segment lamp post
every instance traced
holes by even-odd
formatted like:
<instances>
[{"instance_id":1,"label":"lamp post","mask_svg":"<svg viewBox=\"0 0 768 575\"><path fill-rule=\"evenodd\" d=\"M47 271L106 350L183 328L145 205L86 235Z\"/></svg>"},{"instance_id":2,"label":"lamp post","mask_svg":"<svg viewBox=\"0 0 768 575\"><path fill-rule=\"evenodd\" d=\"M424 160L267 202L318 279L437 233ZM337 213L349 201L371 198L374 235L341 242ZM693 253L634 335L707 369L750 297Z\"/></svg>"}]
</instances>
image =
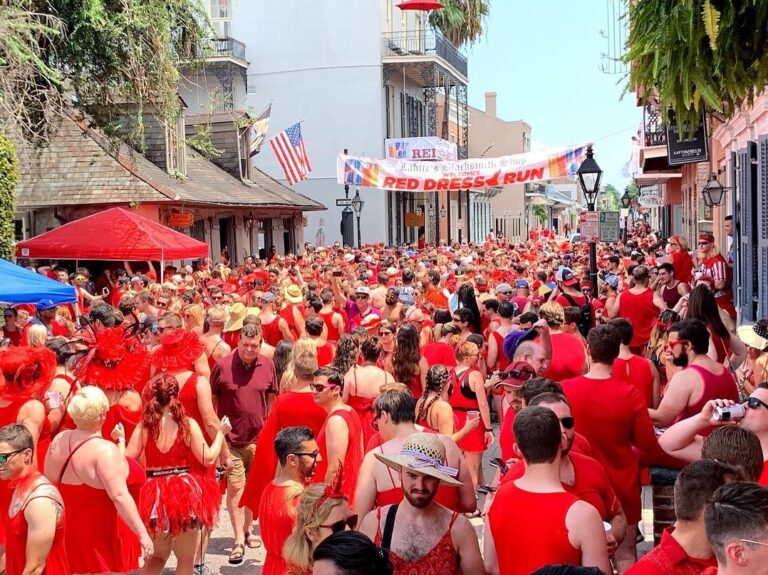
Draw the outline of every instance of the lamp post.
<instances>
[{"instance_id":1,"label":"lamp post","mask_svg":"<svg viewBox=\"0 0 768 575\"><path fill-rule=\"evenodd\" d=\"M628 210L631 204L631 198L629 192L629 188L625 186L625 191L621 198L622 205L624 209ZM624 219L623 241L626 245L628 234L628 214Z\"/></svg>"},{"instance_id":2,"label":"lamp post","mask_svg":"<svg viewBox=\"0 0 768 575\"><path fill-rule=\"evenodd\" d=\"M359 188L357 188L356 193L351 203L357 219L357 247L360 248L361 246L361 238L360 217L362 210L364 206L364 202L360 196Z\"/></svg>"},{"instance_id":3,"label":"lamp post","mask_svg":"<svg viewBox=\"0 0 768 575\"><path fill-rule=\"evenodd\" d=\"M710 208L721 204L724 194L727 189L721 185L717 178L717 175L712 174L702 191L702 194L705 205Z\"/></svg>"},{"instance_id":4,"label":"lamp post","mask_svg":"<svg viewBox=\"0 0 768 575\"><path fill-rule=\"evenodd\" d=\"M586 199L588 211L594 211L595 201L599 192L600 183L603 172L595 161L592 146L588 146L586 153L586 158L577 171L578 178ZM598 294L597 270L596 243L590 241L589 248L589 256L590 280L593 286L593 293Z\"/></svg>"}]
</instances>

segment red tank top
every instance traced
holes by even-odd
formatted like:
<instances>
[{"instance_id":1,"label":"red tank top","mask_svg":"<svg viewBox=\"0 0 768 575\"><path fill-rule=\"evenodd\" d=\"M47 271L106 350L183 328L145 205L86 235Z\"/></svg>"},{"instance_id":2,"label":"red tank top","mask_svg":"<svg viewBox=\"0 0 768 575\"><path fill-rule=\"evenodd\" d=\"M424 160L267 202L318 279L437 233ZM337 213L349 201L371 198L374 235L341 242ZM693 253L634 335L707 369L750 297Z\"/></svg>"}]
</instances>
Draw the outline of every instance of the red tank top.
<instances>
[{"instance_id":1,"label":"red tank top","mask_svg":"<svg viewBox=\"0 0 768 575\"><path fill-rule=\"evenodd\" d=\"M509 361L506 356L503 350L502 344L505 336L502 336L497 330L491 333L496 342L497 348L497 360L495 366L488 366L495 370L504 370L509 365Z\"/></svg>"},{"instance_id":2,"label":"red tank top","mask_svg":"<svg viewBox=\"0 0 768 575\"><path fill-rule=\"evenodd\" d=\"M363 455L363 437L359 415L353 410L338 409L328 414L328 419L332 416L339 416L344 419L348 429L348 441L346 453L343 463L344 469L341 488L349 503L350 507L353 507L357 478ZM318 463L313 482L323 482L327 469L326 421L317 437L317 442L322 458Z\"/></svg>"},{"instance_id":3,"label":"red tank top","mask_svg":"<svg viewBox=\"0 0 768 575\"><path fill-rule=\"evenodd\" d=\"M286 307L280 310L279 315L281 317L287 322L289 329L293 337L293 341L297 340L300 334L295 322L293 311L295 304L287 304Z\"/></svg>"},{"instance_id":4,"label":"red tank top","mask_svg":"<svg viewBox=\"0 0 768 575\"><path fill-rule=\"evenodd\" d=\"M662 289L661 295L663 300L669 309L673 309L678 302L682 297L679 292L678 289L679 282L676 282L672 288L668 288L665 284Z\"/></svg>"},{"instance_id":5,"label":"red tank top","mask_svg":"<svg viewBox=\"0 0 768 575\"><path fill-rule=\"evenodd\" d=\"M627 319L632 323L633 329L633 336L629 346L635 348L645 345L648 341L659 311L653 302L654 291L647 289L639 294L635 294L628 290L622 293L619 302L619 316Z\"/></svg>"},{"instance_id":6,"label":"red tank top","mask_svg":"<svg viewBox=\"0 0 768 575\"><path fill-rule=\"evenodd\" d=\"M527 575L546 565L559 564L581 565L581 552L570 543L565 521L568 510L578 499L573 495L565 492L551 493L533 493L518 488L513 480L501 485L491 506L488 516L491 531L497 551L500 575Z\"/></svg>"},{"instance_id":7,"label":"red tank top","mask_svg":"<svg viewBox=\"0 0 768 575\"><path fill-rule=\"evenodd\" d=\"M641 356L634 355L628 360L618 358L614 360L613 367L613 375L616 380L632 385L637 388L644 400L648 408L652 407L653 399L653 374L650 362Z\"/></svg>"},{"instance_id":8,"label":"red tank top","mask_svg":"<svg viewBox=\"0 0 768 575\"><path fill-rule=\"evenodd\" d=\"M270 323L261 323L263 339L265 341L270 345L274 347L281 341L282 337L279 327L279 316L276 316Z\"/></svg>"},{"instance_id":9,"label":"red tank top","mask_svg":"<svg viewBox=\"0 0 768 575\"><path fill-rule=\"evenodd\" d=\"M184 440L180 429L179 429L172 445L168 451L164 452L159 449L157 445L157 440L147 434L147 442L144 451L146 469L164 469L178 467L188 467L191 453Z\"/></svg>"},{"instance_id":10,"label":"red tank top","mask_svg":"<svg viewBox=\"0 0 768 575\"><path fill-rule=\"evenodd\" d=\"M340 339L341 335L338 330L333 324L333 315L337 312L332 311L324 313L323 312L317 313L321 318L325 324L327 329L327 341L336 343Z\"/></svg>"},{"instance_id":11,"label":"red tank top","mask_svg":"<svg viewBox=\"0 0 768 575\"><path fill-rule=\"evenodd\" d=\"M410 561L401 558L390 550L389 555L393 570L393 575L409 575L413 574L424 575L461 575L457 552L452 542L451 529L458 515L454 512L445 533L432 549L419 559ZM375 539L375 544L380 545L383 537L381 529L381 508L377 512L379 525Z\"/></svg>"},{"instance_id":12,"label":"red tank top","mask_svg":"<svg viewBox=\"0 0 768 575\"><path fill-rule=\"evenodd\" d=\"M689 368L694 370L701 378L703 382L703 391L700 399L692 405L687 406L676 419L675 421L680 421L699 414L707 401L714 399L728 399L738 402L739 398L738 388L735 380L731 372L723 366L721 374L715 374L700 366L696 365L690 365ZM706 437L714 428L710 428L699 433Z\"/></svg>"},{"instance_id":13,"label":"red tank top","mask_svg":"<svg viewBox=\"0 0 768 575\"><path fill-rule=\"evenodd\" d=\"M26 552L28 529L28 524L25 517L25 509L30 502L36 499L49 499L59 504L63 508L62 500L51 495L41 494L34 494L38 489L48 484L41 484L32 491L14 516L10 517L7 512L3 514L3 522L6 534L6 575L22 575L26 564ZM71 571L67 559L65 543L65 518L62 518L56 527L52 546L46 559L43 575L69 575Z\"/></svg>"}]
</instances>

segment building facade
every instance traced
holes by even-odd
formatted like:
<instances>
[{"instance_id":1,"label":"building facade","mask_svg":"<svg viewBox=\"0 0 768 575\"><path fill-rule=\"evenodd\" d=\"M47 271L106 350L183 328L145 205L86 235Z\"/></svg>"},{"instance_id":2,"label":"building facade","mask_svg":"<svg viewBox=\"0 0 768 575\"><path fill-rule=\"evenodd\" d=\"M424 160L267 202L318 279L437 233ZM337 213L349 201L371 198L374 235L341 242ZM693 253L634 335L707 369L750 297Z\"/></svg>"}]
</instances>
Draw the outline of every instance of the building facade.
<instances>
[{"instance_id":1,"label":"building facade","mask_svg":"<svg viewBox=\"0 0 768 575\"><path fill-rule=\"evenodd\" d=\"M300 120L312 171L306 180L296 185L294 189L327 206L329 211L308 215L307 238L324 238L326 243L341 241L341 207L335 206L335 199L344 198L344 188L336 182L336 155L346 150L353 155L383 158L385 138L439 136L456 141L460 157L467 157L468 148L466 91L467 77L467 58L428 25L426 13L399 10L395 0L318 2L252 0L229 5L227 0L216 0L217 7L227 3L225 12L231 16L226 30L244 43L247 60L247 107L252 113L272 102L270 137ZM459 194L447 197L363 188L359 191L366 204L361 214L361 241L399 243L418 241L430 229L431 240L436 240L441 213L458 212ZM266 148L255 159L256 166L281 180L283 174L273 154ZM445 93L452 104L443 116L438 112L438 98ZM407 214L423 213L431 221L412 226ZM448 120L455 119L460 128L453 138L446 137Z\"/></svg>"}]
</instances>

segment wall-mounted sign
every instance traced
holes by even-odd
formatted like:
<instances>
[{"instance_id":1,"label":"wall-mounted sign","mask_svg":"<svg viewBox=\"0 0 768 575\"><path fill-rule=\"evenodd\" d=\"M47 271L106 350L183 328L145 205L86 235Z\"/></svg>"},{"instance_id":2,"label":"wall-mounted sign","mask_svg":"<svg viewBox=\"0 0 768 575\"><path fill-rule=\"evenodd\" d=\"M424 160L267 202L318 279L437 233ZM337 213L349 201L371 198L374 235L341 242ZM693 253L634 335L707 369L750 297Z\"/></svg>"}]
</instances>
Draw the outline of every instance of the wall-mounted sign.
<instances>
[{"instance_id":1,"label":"wall-mounted sign","mask_svg":"<svg viewBox=\"0 0 768 575\"><path fill-rule=\"evenodd\" d=\"M579 214L579 229L581 236L581 241L587 243L596 243L600 241L600 213L595 211L589 212L586 211Z\"/></svg>"},{"instance_id":2,"label":"wall-mounted sign","mask_svg":"<svg viewBox=\"0 0 768 575\"><path fill-rule=\"evenodd\" d=\"M679 133L672 112L670 115L670 123L666 126L667 132L667 156L669 165L681 165L691 163L705 162L709 160L708 140L706 122L704 112L702 111L701 119L693 134L683 134Z\"/></svg>"},{"instance_id":3,"label":"wall-mounted sign","mask_svg":"<svg viewBox=\"0 0 768 575\"><path fill-rule=\"evenodd\" d=\"M174 212L170 214L169 213L167 225L173 228L183 228L192 226L194 223L194 213L186 211L182 211L180 212Z\"/></svg>"},{"instance_id":4,"label":"wall-mounted sign","mask_svg":"<svg viewBox=\"0 0 768 575\"><path fill-rule=\"evenodd\" d=\"M405 212L405 225L408 227L423 227L425 224L425 218L423 213L418 214L414 212Z\"/></svg>"},{"instance_id":5,"label":"wall-mounted sign","mask_svg":"<svg viewBox=\"0 0 768 575\"><path fill-rule=\"evenodd\" d=\"M620 241L620 212L599 212L599 238L601 242L611 243Z\"/></svg>"}]
</instances>

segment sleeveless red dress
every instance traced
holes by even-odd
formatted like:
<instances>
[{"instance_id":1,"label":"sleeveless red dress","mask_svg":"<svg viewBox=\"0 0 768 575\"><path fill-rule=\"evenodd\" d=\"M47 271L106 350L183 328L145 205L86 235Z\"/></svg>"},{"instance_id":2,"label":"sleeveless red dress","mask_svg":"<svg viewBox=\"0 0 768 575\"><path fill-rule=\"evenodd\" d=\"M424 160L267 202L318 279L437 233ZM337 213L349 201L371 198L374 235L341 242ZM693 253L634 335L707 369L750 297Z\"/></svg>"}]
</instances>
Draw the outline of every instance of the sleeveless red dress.
<instances>
[{"instance_id":1,"label":"sleeveless red dress","mask_svg":"<svg viewBox=\"0 0 768 575\"><path fill-rule=\"evenodd\" d=\"M276 315L274 319L270 322L261 324L262 329L263 339L265 341L270 345L274 347L282 340L282 334L279 328L279 320L280 316Z\"/></svg>"},{"instance_id":2,"label":"sleeveless red dress","mask_svg":"<svg viewBox=\"0 0 768 575\"><path fill-rule=\"evenodd\" d=\"M365 397L357 395L357 370L358 366L352 366L353 380L349 396L346 403L355 410L359 417L363 435L364 446L366 445L375 432L372 423L375 415L373 405L376 397ZM386 381L386 373L382 373L382 386Z\"/></svg>"},{"instance_id":3,"label":"sleeveless red dress","mask_svg":"<svg viewBox=\"0 0 768 575\"><path fill-rule=\"evenodd\" d=\"M619 302L619 316L627 319L632 323L633 329L633 336L629 346L634 350L641 348L647 344L650 338L651 332L656 322L659 310L653 302L654 291L647 289L639 294L635 294L628 290L622 293Z\"/></svg>"},{"instance_id":4,"label":"sleeveless red dress","mask_svg":"<svg viewBox=\"0 0 768 575\"><path fill-rule=\"evenodd\" d=\"M61 469L57 484L63 500L68 519L65 525L65 538L67 555L72 573L93 573L116 572L124 573L135 569L137 565L131 565L121 547L124 543L120 536L119 519L116 509L106 490L92 487L86 484L67 484L60 482L69 464L71 456L84 442L74 447L70 444L70 456ZM85 441L98 440L107 441L95 437Z\"/></svg>"},{"instance_id":5,"label":"sleeveless red dress","mask_svg":"<svg viewBox=\"0 0 768 575\"><path fill-rule=\"evenodd\" d=\"M160 532L175 535L195 527L200 524L209 528L213 526L212 518L204 514L202 485L200 476L189 471L189 462L193 457L179 430L171 448L166 452L160 451L154 438L147 434L144 452L148 478L141 491L141 501L140 514L149 532L153 536Z\"/></svg>"},{"instance_id":6,"label":"sleeveless red dress","mask_svg":"<svg viewBox=\"0 0 768 575\"><path fill-rule=\"evenodd\" d=\"M432 549L422 557L414 561L409 561L401 558L390 550L389 555L393 570L393 575L461 575L457 552L454 547L451 535L451 529L459 514L453 513L448 527L445 533ZM383 537L381 529L381 508L377 512L379 524L374 542L378 545L381 545Z\"/></svg>"},{"instance_id":7,"label":"sleeveless red dress","mask_svg":"<svg viewBox=\"0 0 768 575\"><path fill-rule=\"evenodd\" d=\"M221 504L223 486L216 477L215 466L205 467L193 457L189 457L189 468L200 477L202 483L204 508L201 512L203 517L213 525L218 524L219 511ZM207 431L199 408L196 387L197 374L193 372L181 387L179 391L178 398L184 408L186 415L197 422L202 431L206 441L210 444L212 440Z\"/></svg>"},{"instance_id":8,"label":"sleeveless red dress","mask_svg":"<svg viewBox=\"0 0 768 575\"><path fill-rule=\"evenodd\" d=\"M653 403L653 374L650 362L641 356L634 355L628 361L620 358L615 359L613 365L613 375L615 379L634 386L638 390L645 401L646 407L651 408Z\"/></svg>"},{"instance_id":9,"label":"sleeveless red dress","mask_svg":"<svg viewBox=\"0 0 768 575\"><path fill-rule=\"evenodd\" d=\"M63 506L61 498L57 498L52 495L41 493L35 494L41 487L46 486L53 487L42 483L31 492L13 517L9 516L8 509L4 510L2 524L7 535L6 550L6 575L21 575L26 565L26 551L28 531L28 524L25 517L25 509L30 502L36 499L43 498L50 499ZM66 517L63 517L56 527L52 546L43 569L43 575L69 575L71 572L67 558L65 543L65 525Z\"/></svg>"},{"instance_id":10,"label":"sleeveless red dress","mask_svg":"<svg viewBox=\"0 0 768 575\"><path fill-rule=\"evenodd\" d=\"M271 483L264 489L259 507L260 523L260 530L266 551L266 555L262 575L284 575L286 568L286 563L283 557L282 553L285 542L293 530L296 521L299 496L287 500L289 486L277 486Z\"/></svg>"},{"instance_id":11,"label":"sleeveless red dress","mask_svg":"<svg viewBox=\"0 0 768 575\"><path fill-rule=\"evenodd\" d=\"M274 401L257 441L254 459L259 464L252 467L247 477L243 493L240 500L240 506L247 506L254 514L254 519L259 518L260 503L263 492L274 478L278 463L274 447L275 437L280 430L290 427L303 425L309 427L317 439L327 417L325 410L316 404L312 393L290 391L280 394Z\"/></svg>"},{"instance_id":12,"label":"sleeveless red dress","mask_svg":"<svg viewBox=\"0 0 768 575\"><path fill-rule=\"evenodd\" d=\"M523 490L517 487L512 480L501 485L488 513L488 521L497 552L500 575L527 575L546 565L557 564L581 565L581 552L570 543L565 521L568 510L579 498L567 492L549 493L536 493Z\"/></svg>"},{"instance_id":13,"label":"sleeveless red dress","mask_svg":"<svg viewBox=\"0 0 768 575\"><path fill-rule=\"evenodd\" d=\"M454 411L454 416L456 425L456 429L462 429L466 422L468 411L479 411L479 405L475 394L469 388L468 378L473 371L480 371L474 366L467 369L458 377L454 369L452 372L451 383L453 390L449 402ZM457 443L458 447L467 452L476 452L481 453L485 451L485 432L482 422L478 426L466 435ZM474 399L467 395L475 396Z\"/></svg>"},{"instance_id":14,"label":"sleeveless red dress","mask_svg":"<svg viewBox=\"0 0 768 575\"><path fill-rule=\"evenodd\" d=\"M327 341L333 343L337 343L341 336L338 330L333 324L333 315L338 312L333 311L326 313L321 312L317 314L321 317L327 328Z\"/></svg>"},{"instance_id":15,"label":"sleeveless red dress","mask_svg":"<svg viewBox=\"0 0 768 575\"><path fill-rule=\"evenodd\" d=\"M350 506L354 507L354 497L359 469L363 456L363 443L360 419L354 410L349 411L342 409L338 409L328 414L328 418L338 416L344 419L348 428L348 443L343 466L343 473L341 491L346 497ZM324 482L328 464L326 440L326 427L324 424L317 438L318 447L323 460L318 462L316 472L312 483L320 483Z\"/></svg>"}]
</instances>

